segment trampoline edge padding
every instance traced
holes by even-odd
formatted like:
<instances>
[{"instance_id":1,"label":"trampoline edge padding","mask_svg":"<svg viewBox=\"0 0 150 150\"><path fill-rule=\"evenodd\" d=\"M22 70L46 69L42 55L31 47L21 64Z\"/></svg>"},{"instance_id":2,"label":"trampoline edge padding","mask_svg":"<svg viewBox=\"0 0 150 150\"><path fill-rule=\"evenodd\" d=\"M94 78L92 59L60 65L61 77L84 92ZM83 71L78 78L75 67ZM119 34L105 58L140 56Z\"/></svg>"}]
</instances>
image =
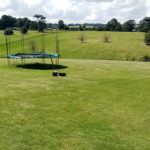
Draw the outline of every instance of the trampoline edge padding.
<instances>
[{"instance_id":1,"label":"trampoline edge padding","mask_svg":"<svg viewBox=\"0 0 150 150\"><path fill-rule=\"evenodd\" d=\"M34 53L28 54L16 53L18 54L14 54L8 55L8 58L17 59L27 59L42 58L58 58L61 56L59 54L55 53L55 54L41 53Z\"/></svg>"}]
</instances>

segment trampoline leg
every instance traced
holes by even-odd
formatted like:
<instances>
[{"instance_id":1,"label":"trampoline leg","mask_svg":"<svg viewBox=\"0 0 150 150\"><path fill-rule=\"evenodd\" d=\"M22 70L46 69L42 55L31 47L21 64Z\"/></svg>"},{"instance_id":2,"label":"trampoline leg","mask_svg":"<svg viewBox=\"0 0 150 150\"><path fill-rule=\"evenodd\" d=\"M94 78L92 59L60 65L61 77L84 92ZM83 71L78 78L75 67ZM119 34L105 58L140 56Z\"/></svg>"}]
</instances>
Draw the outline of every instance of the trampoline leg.
<instances>
[{"instance_id":1,"label":"trampoline leg","mask_svg":"<svg viewBox=\"0 0 150 150\"><path fill-rule=\"evenodd\" d=\"M52 67L53 65L53 69L54 73L53 71L53 76L55 76L59 77L60 75L57 67L56 69L55 66L52 58L51 57Z\"/></svg>"},{"instance_id":2,"label":"trampoline leg","mask_svg":"<svg viewBox=\"0 0 150 150\"><path fill-rule=\"evenodd\" d=\"M10 68L10 58L7 58L8 65Z\"/></svg>"},{"instance_id":3,"label":"trampoline leg","mask_svg":"<svg viewBox=\"0 0 150 150\"><path fill-rule=\"evenodd\" d=\"M23 65L23 58L21 58L21 62Z\"/></svg>"},{"instance_id":4,"label":"trampoline leg","mask_svg":"<svg viewBox=\"0 0 150 150\"><path fill-rule=\"evenodd\" d=\"M54 63L52 57L51 59L52 64L53 68L54 72L55 70L55 68Z\"/></svg>"},{"instance_id":5,"label":"trampoline leg","mask_svg":"<svg viewBox=\"0 0 150 150\"><path fill-rule=\"evenodd\" d=\"M43 58L43 64L46 64L45 58Z\"/></svg>"}]
</instances>

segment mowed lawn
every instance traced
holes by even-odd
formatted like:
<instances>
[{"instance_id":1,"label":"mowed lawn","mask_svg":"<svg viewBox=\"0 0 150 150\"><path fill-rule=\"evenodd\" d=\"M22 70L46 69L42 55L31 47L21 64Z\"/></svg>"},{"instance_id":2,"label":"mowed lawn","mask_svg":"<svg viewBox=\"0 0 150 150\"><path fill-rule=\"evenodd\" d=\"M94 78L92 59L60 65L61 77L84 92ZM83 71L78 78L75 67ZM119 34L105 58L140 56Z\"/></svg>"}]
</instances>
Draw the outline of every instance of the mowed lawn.
<instances>
[{"instance_id":1,"label":"mowed lawn","mask_svg":"<svg viewBox=\"0 0 150 150\"><path fill-rule=\"evenodd\" d=\"M88 31L82 32L78 31L73 32L67 31L63 32L62 30L59 35L60 35L60 49L61 55L63 58L76 59L93 59L100 60L98 59L105 60L139 60L142 56L149 55L150 57L150 47L145 45L144 40L144 33L134 32L130 33L124 32L108 32ZM41 51L42 47L41 42L41 34L36 31L29 31L27 35L25 35L25 50L24 52L28 53L32 53L31 43L35 42L35 51ZM46 42L46 51L50 53L54 53L55 51L56 35L55 31L47 31L45 36ZM20 44L21 46L20 39L20 33L14 30L14 34L15 35L11 36L11 53L20 53L21 51ZM3 35L3 31L0 31L0 57L6 57L5 36ZM110 43L104 43L103 41L103 37L107 35L110 39ZM83 32L85 38L85 42L83 44L79 39L79 38Z\"/></svg>"},{"instance_id":2,"label":"mowed lawn","mask_svg":"<svg viewBox=\"0 0 150 150\"><path fill-rule=\"evenodd\" d=\"M0 149L5 150L58 150L84 150L146 150L150 149L150 63L134 62L108 61L69 59L61 60L62 65L68 66L67 69L62 70L62 72L67 72L68 77L62 78L56 78L51 75L52 71L48 70L40 70L16 68L15 66L8 68L6 60L0 58Z\"/></svg>"}]
</instances>

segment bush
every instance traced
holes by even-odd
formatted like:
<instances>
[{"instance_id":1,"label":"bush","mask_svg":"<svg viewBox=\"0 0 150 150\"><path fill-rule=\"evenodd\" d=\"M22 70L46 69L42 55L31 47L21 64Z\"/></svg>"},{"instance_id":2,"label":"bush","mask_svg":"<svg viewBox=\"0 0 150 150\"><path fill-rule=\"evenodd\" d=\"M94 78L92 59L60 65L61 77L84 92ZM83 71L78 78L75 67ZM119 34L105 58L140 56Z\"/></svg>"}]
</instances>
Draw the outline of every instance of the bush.
<instances>
[{"instance_id":1,"label":"bush","mask_svg":"<svg viewBox=\"0 0 150 150\"><path fill-rule=\"evenodd\" d=\"M108 43L110 42L110 37L108 35L104 35L103 38L103 42Z\"/></svg>"},{"instance_id":2,"label":"bush","mask_svg":"<svg viewBox=\"0 0 150 150\"><path fill-rule=\"evenodd\" d=\"M83 32L79 37L79 40L82 42L80 43L84 43L86 38Z\"/></svg>"},{"instance_id":3,"label":"bush","mask_svg":"<svg viewBox=\"0 0 150 150\"><path fill-rule=\"evenodd\" d=\"M144 40L146 44L146 45L150 46L150 31L145 34L145 39Z\"/></svg>"},{"instance_id":4,"label":"bush","mask_svg":"<svg viewBox=\"0 0 150 150\"><path fill-rule=\"evenodd\" d=\"M13 35L13 30L10 28L6 28L4 32L4 35Z\"/></svg>"},{"instance_id":5,"label":"bush","mask_svg":"<svg viewBox=\"0 0 150 150\"><path fill-rule=\"evenodd\" d=\"M150 62L150 56L149 55L145 55L141 57L140 60L144 62Z\"/></svg>"},{"instance_id":6,"label":"bush","mask_svg":"<svg viewBox=\"0 0 150 150\"><path fill-rule=\"evenodd\" d=\"M26 34L28 31L26 27L22 27L21 29L21 33L24 34Z\"/></svg>"},{"instance_id":7,"label":"bush","mask_svg":"<svg viewBox=\"0 0 150 150\"><path fill-rule=\"evenodd\" d=\"M32 40L30 42L32 52L34 53L36 48L35 42L36 41Z\"/></svg>"}]
</instances>

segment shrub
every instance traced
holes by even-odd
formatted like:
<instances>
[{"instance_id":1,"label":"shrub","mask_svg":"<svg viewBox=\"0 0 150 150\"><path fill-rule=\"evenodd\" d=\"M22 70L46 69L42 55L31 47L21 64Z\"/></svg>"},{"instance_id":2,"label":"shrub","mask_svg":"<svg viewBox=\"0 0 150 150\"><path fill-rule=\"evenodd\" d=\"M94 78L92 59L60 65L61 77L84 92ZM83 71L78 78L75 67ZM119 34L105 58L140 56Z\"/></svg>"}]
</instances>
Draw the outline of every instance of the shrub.
<instances>
[{"instance_id":1,"label":"shrub","mask_svg":"<svg viewBox=\"0 0 150 150\"><path fill-rule=\"evenodd\" d=\"M80 33L79 40L82 42L80 43L84 43L86 38L83 32L81 35Z\"/></svg>"},{"instance_id":2,"label":"shrub","mask_svg":"<svg viewBox=\"0 0 150 150\"><path fill-rule=\"evenodd\" d=\"M30 42L32 52L34 53L36 48L35 42L36 41L32 40Z\"/></svg>"},{"instance_id":3,"label":"shrub","mask_svg":"<svg viewBox=\"0 0 150 150\"><path fill-rule=\"evenodd\" d=\"M140 60L146 62L150 62L150 56L149 55L145 55L141 57Z\"/></svg>"},{"instance_id":4,"label":"shrub","mask_svg":"<svg viewBox=\"0 0 150 150\"><path fill-rule=\"evenodd\" d=\"M21 29L21 33L24 34L26 34L28 31L26 27L22 27Z\"/></svg>"},{"instance_id":5,"label":"shrub","mask_svg":"<svg viewBox=\"0 0 150 150\"><path fill-rule=\"evenodd\" d=\"M13 35L13 30L10 28L6 28L4 32L5 35Z\"/></svg>"},{"instance_id":6,"label":"shrub","mask_svg":"<svg viewBox=\"0 0 150 150\"><path fill-rule=\"evenodd\" d=\"M104 35L103 38L103 42L108 43L110 42L110 37L108 35Z\"/></svg>"},{"instance_id":7,"label":"shrub","mask_svg":"<svg viewBox=\"0 0 150 150\"><path fill-rule=\"evenodd\" d=\"M144 40L146 44L146 45L150 46L150 31L145 34L145 39Z\"/></svg>"}]
</instances>

